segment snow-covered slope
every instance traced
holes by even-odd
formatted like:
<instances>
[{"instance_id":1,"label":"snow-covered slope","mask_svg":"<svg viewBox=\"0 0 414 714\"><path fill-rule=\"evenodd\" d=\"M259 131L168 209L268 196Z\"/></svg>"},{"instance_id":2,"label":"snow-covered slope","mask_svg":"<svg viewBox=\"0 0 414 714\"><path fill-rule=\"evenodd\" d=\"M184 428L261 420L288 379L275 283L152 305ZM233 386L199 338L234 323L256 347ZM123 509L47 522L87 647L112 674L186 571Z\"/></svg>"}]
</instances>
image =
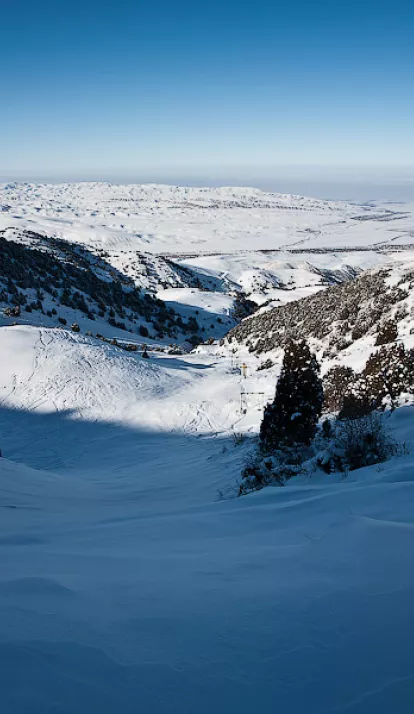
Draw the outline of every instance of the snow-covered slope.
<instances>
[{"instance_id":1,"label":"snow-covered slope","mask_svg":"<svg viewBox=\"0 0 414 714\"><path fill-rule=\"evenodd\" d=\"M330 714L411 714L414 705L413 640L409 631L414 612L414 578L412 570L414 460L409 447L414 425L414 406L395 409L387 421L406 455L343 477L319 474L237 499L241 469L252 450L266 400L273 396L281 355L282 317L292 315L328 365L342 361L359 367L374 348L379 322L389 316L398 318L398 339L412 347L413 271L411 252L372 249L372 243L407 241L411 217L403 208L357 207L241 189L184 189L173 187L79 184L58 186L12 185L1 187L0 227L25 250L40 249L47 267L57 258L56 277L83 281L83 270L103 280L110 294L113 280L127 293L159 297L186 321L193 316L217 337L235 322L235 304L242 312L244 292L262 306L258 315L246 319L232 334L232 343L203 345L191 354L169 354L151 349L149 360L86 333L91 332L136 343L141 338L109 324L109 304L91 319L76 307L56 303L43 284L47 271L35 268L44 293L42 308L0 318L0 682L2 709L7 714L137 714L249 713ZM9 281L28 281L34 273L14 274L23 264L34 270L21 256L0 278L9 305L13 290ZM57 328L53 306L62 318L81 322L81 334ZM339 350L335 340L363 324L368 329ZM151 324L126 312L128 329ZM304 253L274 250L298 241ZM271 306L283 303L273 327ZM337 311L353 305L356 312L341 316ZM273 368L257 370L271 356ZM17 285L18 291L33 291L33 286ZM256 340L271 340L258 350ZM181 254L171 260L160 253Z\"/></svg>"},{"instance_id":2,"label":"snow-covered slope","mask_svg":"<svg viewBox=\"0 0 414 714\"><path fill-rule=\"evenodd\" d=\"M155 251L222 250L231 246L231 250L243 248L251 235L263 234L264 240L269 241L274 222L279 224L283 235L286 224L299 229L306 228L316 215L316 223L348 215L357 212L344 205L279 194L267 194L256 189L220 188L206 189L153 185L120 185L92 183L79 184L44 185L28 184L8 184L0 187L0 202L3 208L0 218L3 225L30 224L56 236L110 249L141 249ZM274 244L256 247L278 247ZM271 221L270 225L263 225L263 221Z\"/></svg>"},{"instance_id":3,"label":"snow-covered slope","mask_svg":"<svg viewBox=\"0 0 414 714\"><path fill-rule=\"evenodd\" d=\"M202 333L205 337L221 335L236 323L231 314L235 306L235 299L227 299L226 318L218 318L222 328L218 329L211 315L199 325L195 317L199 310L183 310L179 301L168 306L160 297L162 292L168 293L168 287L179 285L183 292L191 293L187 285L202 286L197 278L188 270L163 259L155 259L155 265L150 266L143 254L135 258L144 269L139 279L114 268L103 256L78 245L26 231L16 234L7 230L0 237L0 304L4 305L3 318L9 318L9 322L26 322L51 326L74 323L89 332L95 332L99 322L103 327L103 335L111 330L125 339L127 332L142 338L182 341ZM162 284L166 289L155 296L156 288ZM147 278L152 278L153 293L149 289Z\"/></svg>"},{"instance_id":4,"label":"snow-covered slope","mask_svg":"<svg viewBox=\"0 0 414 714\"><path fill-rule=\"evenodd\" d=\"M318 293L284 305L262 310L233 329L226 338L224 347L240 354L253 354L262 359L279 359L284 345L289 337L308 340L326 366L332 361L362 367L368 356L374 351L380 329L389 319L396 322L397 338L410 348L414 347L413 321L414 309L414 262L407 261L388 262L381 267L365 272L353 280L330 287Z\"/></svg>"},{"instance_id":5,"label":"snow-covered slope","mask_svg":"<svg viewBox=\"0 0 414 714\"><path fill-rule=\"evenodd\" d=\"M179 358L153 357L150 363L84 337L33 327L0 328L1 443L0 476L1 533L0 538L0 679L4 712L74 713L154 712L249 713L256 708L270 714L276 707L291 714L341 712L387 714L397 706L399 714L411 713L414 695L412 638L407 635L413 612L414 581L411 567L414 527L412 508L413 462L411 455L354 473L347 481L326 478L272 490L241 499L231 498L231 482L237 480L250 439L235 447L230 430L240 428L238 405L240 379L229 360L203 348L198 354ZM398 438L407 440L414 424L412 406L395 412L391 420ZM250 407L244 423L256 428L261 414Z\"/></svg>"},{"instance_id":6,"label":"snow-covered slope","mask_svg":"<svg viewBox=\"0 0 414 714\"><path fill-rule=\"evenodd\" d=\"M266 192L250 188L192 188L157 185L121 185L102 183L72 184L0 184L0 229L9 240L26 240L30 232L40 240L61 240L80 246L108 264L118 273L133 280L136 286L154 294L165 289L183 289L183 303L188 306L189 288L234 296L234 292L242 292L259 305L270 300L285 302L314 292L320 288L386 261L390 252L413 250L414 221L412 205L370 203L362 206ZM222 336L219 329L212 336Z\"/></svg>"},{"instance_id":7,"label":"snow-covered slope","mask_svg":"<svg viewBox=\"0 0 414 714\"><path fill-rule=\"evenodd\" d=\"M208 279L219 281L221 290L231 292L238 289L259 305L269 301L280 303L288 302L313 293L330 285L351 279L362 271L385 263L390 260L390 254L368 249L360 252L347 251L309 252L292 253L285 251L251 251L234 254L226 254L185 259L182 264L196 271L201 281L208 287Z\"/></svg>"}]
</instances>

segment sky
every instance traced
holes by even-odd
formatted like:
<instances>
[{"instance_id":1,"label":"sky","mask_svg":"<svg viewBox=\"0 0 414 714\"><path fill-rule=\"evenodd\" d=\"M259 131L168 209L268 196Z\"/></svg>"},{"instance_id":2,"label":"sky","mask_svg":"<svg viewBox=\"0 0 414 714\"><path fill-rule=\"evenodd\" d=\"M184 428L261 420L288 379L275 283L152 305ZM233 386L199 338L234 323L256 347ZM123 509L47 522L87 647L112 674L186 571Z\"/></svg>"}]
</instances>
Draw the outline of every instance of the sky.
<instances>
[{"instance_id":1,"label":"sky","mask_svg":"<svg viewBox=\"0 0 414 714\"><path fill-rule=\"evenodd\" d=\"M1 35L0 180L130 180L207 179L261 177L261 181L302 171L299 167L319 167L324 175L361 168L372 176L391 172L395 179L414 175L414 2L297 0L293 2L228 0L191 1L67 0L16 0L1 3Z\"/></svg>"}]
</instances>

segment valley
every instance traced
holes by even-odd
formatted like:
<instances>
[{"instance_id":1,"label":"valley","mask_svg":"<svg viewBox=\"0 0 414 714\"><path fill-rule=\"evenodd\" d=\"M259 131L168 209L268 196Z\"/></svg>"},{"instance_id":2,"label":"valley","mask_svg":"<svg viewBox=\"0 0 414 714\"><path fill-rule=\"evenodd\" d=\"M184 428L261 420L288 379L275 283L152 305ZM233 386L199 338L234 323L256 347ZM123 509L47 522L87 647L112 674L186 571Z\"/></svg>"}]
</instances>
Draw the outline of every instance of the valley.
<instances>
[{"instance_id":1,"label":"valley","mask_svg":"<svg viewBox=\"0 0 414 714\"><path fill-rule=\"evenodd\" d=\"M388 427L405 450L388 461L343 474L318 471L291 479L284 488L272 487L238 498L241 471L253 452L265 404L272 399L281 366L286 331L308 340L325 371L340 364L360 370L374 350L384 320L397 321L397 342L414 349L414 206L356 205L236 188L211 189L101 184L5 184L0 187L0 445L0 650L3 656L0 678L4 711L11 714L170 713L284 712L410 714L413 688L411 623L414 586L411 563L413 540L413 396L408 394L386 417ZM150 358L141 357L144 343Z\"/></svg>"}]
</instances>

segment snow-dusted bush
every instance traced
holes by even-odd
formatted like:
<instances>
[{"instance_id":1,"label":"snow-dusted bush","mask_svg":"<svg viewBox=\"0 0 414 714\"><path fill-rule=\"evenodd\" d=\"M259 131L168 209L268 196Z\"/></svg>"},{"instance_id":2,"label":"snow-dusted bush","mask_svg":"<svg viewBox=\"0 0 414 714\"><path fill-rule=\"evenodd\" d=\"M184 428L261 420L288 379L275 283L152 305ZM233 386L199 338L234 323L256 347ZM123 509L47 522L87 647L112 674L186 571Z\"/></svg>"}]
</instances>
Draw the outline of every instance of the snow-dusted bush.
<instances>
[{"instance_id":1,"label":"snow-dusted bush","mask_svg":"<svg viewBox=\"0 0 414 714\"><path fill-rule=\"evenodd\" d=\"M385 425L385 416L373 410L372 412L357 419L350 419L338 420L336 430L334 445L336 457L341 459L344 469L353 470L370 465L384 462L396 452L396 445Z\"/></svg>"},{"instance_id":2,"label":"snow-dusted bush","mask_svg":"<svg viewBox=\"0 0 414 714\"><path fill-rule=\"evenodd\" d=\"M267 359L257 367L257 371L259 371L269 369L274 365L273 361L271 359Z\"/></svg>"},{"instance_id":3,"label":"snow-dusted bush","mask_svg":"<svg viewBox=\"0 0 414 714\"><path fill-rule=\"evenodd\" d=\"M325 397L329 411L340 412L335 420L325 419L319 431L315 434L320 410L320 383L316 360L305 343L291 343L286 350L281 375L278 383L274 402L266 408L260 435L261 448L242 473L240 495L271 485L284 485L292 477L300 473L312 473L313 468L320 468L328 474L337 471L345 472L382 462L399 453L400 448L393 440L386 426L385 407L395 406L400 395L414 390L414 356L401 345L384 346L370 356L364 369L359 375L348 368L337 367L330 370L325 377Z\"/></svg>"},{"instance_id":4,"label":"snow-dusted bush","mask_svg":"<svg viewBox=\"0 0 414 714\"><path fill-rule=\"evenodd\" d=\"M257 458L251 461L243 470L241 475L242 479L239 488L239 496L244 495L253 491L259 490L273 482L276 484L276 480L273 475L272 464L271 460L265 460ZM279 485L283 485L280 482Z\"/></svg>"},{"instance_id":5,"label":"snow-dusted bush","mask_svg":"<svg viewBox=\"0 0 414 714\"><path fill-rule=\"evenodd\" d=\"M394 342L398 337L398 325L395 319L393 320L387 320L382 323L379 327L377 335L375 345L380 346Z\"/></svg>"},{"instance_id":6,"label":"snow-dusted bush","mask_svg":"<svg viewBox=\"0 0 414 714\"><path fill-rule=\"evenodd\" d=\"M405 393L411 393L414 389L414 361L412 352L406 350L403 344L394 344L390 346L383 346L378 350L370 355L362 372L357 374L350 367L338 366L330 369L324 377L324 406L326 411L339 412L340 418L355 418L366 415L374 409L382 409L395 406L400 396Z\"/></svg>"},{"instance_id":7,"label":"snow-dusted bush","mask_svg":"<svg viewBox=\"0 0 414 714\"><path fill-rule=\"evenodd\" d=\"M309 456L309 450L303 447L298 446L283 449L272 455L264 455L260 452L250 459L241 474L242 478L239 488L239 496L258 490L270 485L277 486L284 486L289 479L303 472L303 464Z\"/></svg>"},{"instance_id":8,"label":"snow-dusted bush","mask_svg":"<svg viewBox=\"0 0 414 714\"><path fill-rule=\"evenodd\" d=\"M269 455L258 450L244 468L239 489L239 495L244 495L268 486L284 486L293 477L301 474L311 477L318 468L328 474L335 472L344 473L375 464L382 463L393 456L407 453L407 444L398 445L387 428L387 417L383 412L371 411L355 418L324 420L310 446L298 444L291 446L285 446Z\"/></svg>"},{"instance_id":9,"label":"snow-dusted bush","mask_svg":"<svg viewBox=\"0 0 414 714\"><path fill-rule=\"evenodd\" d=\"M412 353L405 349L403 344L395 344L389 347L384 346L370 356L360 377L358 385L358 390L360 397L377 408L382 408L395 405L396 401L401 394L414 391L414 361Z\"/></svg>"},{"instance_id":10,"label":"snow-dusted bush","mask_svg":"<svg viewBox=\"0 0 414 714\"><path fill-rule=\"evenodd\" d=\"M341 408L338 414L338 420L351 419L357 419L361 417L364 417L372 412L375 407L375 402L367 398L366 394L360 392L360 385L359 382L352 386L352 390L344 394Z\"/></svg>"}]
</instances>

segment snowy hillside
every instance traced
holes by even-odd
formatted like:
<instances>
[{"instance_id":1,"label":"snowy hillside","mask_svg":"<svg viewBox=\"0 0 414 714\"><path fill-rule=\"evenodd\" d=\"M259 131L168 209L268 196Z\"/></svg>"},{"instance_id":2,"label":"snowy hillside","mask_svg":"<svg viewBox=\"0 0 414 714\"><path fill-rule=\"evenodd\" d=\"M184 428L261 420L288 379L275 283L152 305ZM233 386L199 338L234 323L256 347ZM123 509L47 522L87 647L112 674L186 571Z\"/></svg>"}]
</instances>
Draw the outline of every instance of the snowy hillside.
<instances>
[{"instance_id":1,"label":"snowy hillside","mask_svg":"<svg viewBox=\"0 0 414 714\"><path fill-rule=\"evenodd\" d=\"M291 479L285 488L270 488L238 498L241 472L255 450L264 404L273 397L286 335L305 336L322 361L323 372L336 363L362 368L386 327L393 341L413 349L414 251L409 248L412 214L403 207L353 206L245 189L189 189L163 186L55 185L14 184L1 187L0 242L0 676L2 710L7 714L176 714L252 714L305 714L411 714L414 705L413 642L409 629L414 613L414 577L412 572L414 459L411 443L414 426L413 396L383 418L401 449L389 461L345 474L316 472ZM167 345L188 340L195 333L206 342L189 353ZM148 360L133 347L148 341ZM299 242L301 253L277 248Z\"/></svg>"},{"instance_id":2,"label":"snowy hillside","mask_svg":"<svg viewBox=\"0 0 414 714\"><path fill-rule=\"evenodd\" d=\"M363 270L382 264L403 250L412 254L414 223L412 205L370 204L360 206L267 192L249 188L190 188L172 186L81 183L77 184L0 184L0 234L9 241L15 241L45 250L65 250L64 245L79 257L83 252L92 267L99 263L105 275L127 284L132 281L136 288L164 301L169 309L185 320L192 316L200 329L189 330L187 336L172 326L157 325L155 331L147 321L144 326L155 339L179 341L190 336L200 339L219 338L250 310L240 310L237 298L246 298L257 305L283 303L311 294L324 287L353 277ZM133 317L112 315L110 319L135 333L141 324ZM83 314L68 314L65 318L82 324L82 328L94 332L94 326L86 323ZM57 323L45 320L43 324L52 326Z\"/></svg>"},{"instance_id":3,"label":"snowy hillside","mask_svg":"<svg viewBox=\"0 0 414 714\"><path fill-rule=\"evenodd\" d=\"M94 334L99 322L104 324L103 335L120 337L125 340L127 332L142 338L184 342L188 340L198 342L204 337L223 335L235 322L233 313L240 301L239 297L216 300L217 312L223 316L218 318L214 310L207 310L211 299L205 301L203 293L196 301L192 310L184 309L179 300L173 301L174 290L169 286L180 287L186 295L200 292L201 283L191 271L163 259L151 258L149 262L144 255L134 256L143 270L139 280L114 268L103 256L80 246L27 231L18 233L7 230L0 237L0 302L3 306L3 317L12 322L58 326L74 325ZM165 291L157 291L143 288L152 276L155 287L163 284ZM187 285L196 286L185 291Z\"/></svg>"},{"instance_id":4,"label":"snowy hillside","mask_svg":"<svg viewBox=\"0 0 414 714\"><path fill-rule=\"evenodd\" d=\"M325 363L334 360L342 363L361 362L375 349L382 326L391 320L396 325L396 340L402 341L410 348L414 347L413 321L414 309L414 262L406 261L386 264L382 267L367 271L355 279L328 288L314 295L277 307L265 310L245 320L228 334L224 344L242 354L246 352L269 359L278 355L289 337L309 340Z\"/></svg>"},{"instance_id":5,"label":"snowy hillside","mask_svg":"<svg viewBox=\"0 0 414 714\"><path fill-rule=\"evenodd\" d=\"M266 302L285 303L316 292L322 288L351 279L362 271L387 262L390 258L390 254L369 249L362 251L349 251L309 252L291 253L287 251L247 251L234 254L224 254L185 259L182 264L197 272L200 279L208 288L208 279L219 282L220 290L230 292L236 290L241 291L259 306Z\"/></svg>"}]
</instances>

